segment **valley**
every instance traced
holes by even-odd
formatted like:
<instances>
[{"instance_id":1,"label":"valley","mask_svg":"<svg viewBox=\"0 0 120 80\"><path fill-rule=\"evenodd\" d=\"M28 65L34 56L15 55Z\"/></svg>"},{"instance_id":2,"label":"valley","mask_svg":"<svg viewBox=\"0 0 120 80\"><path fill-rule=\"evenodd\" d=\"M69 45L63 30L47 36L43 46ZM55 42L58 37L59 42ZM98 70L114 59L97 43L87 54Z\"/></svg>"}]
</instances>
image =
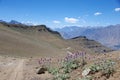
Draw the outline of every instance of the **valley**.
<instances>
[{"instance_id":1,"label":"valley","mask_svg":"<svg viewBox=\"0 0 120 80\"><path fill-rule=\"evenodd\" d=\"M0 76L0 80L60 80L85 80L83 79L93 80L97 79L98 80L119 80L119 76L120 72L119 71L119 67L120 51L114 51L114 50L102 45L102 44L94 40L90 40L85 36L80 36L69 39L64 39L59 33L48 28L44 25L30 26L22 24L12 24L4 22L1 22L0 25ZM106 65L111 72L110 73L108 72L104 74L100 71L104 70L102 68L107 68L105 67ZM97 68L95 64L100 64L97 66L101 68L100 69ZM86 69L90 69L89 70L86 74ZM112 63L116 63L113 66ZM101 64L101 62L106 64ZM107 64L111 64L110 66L108 65ZM94 71L94 67L96 71ZM115 69L114 70L114 71L111 70Z\"/></svg>"}]
</instances>

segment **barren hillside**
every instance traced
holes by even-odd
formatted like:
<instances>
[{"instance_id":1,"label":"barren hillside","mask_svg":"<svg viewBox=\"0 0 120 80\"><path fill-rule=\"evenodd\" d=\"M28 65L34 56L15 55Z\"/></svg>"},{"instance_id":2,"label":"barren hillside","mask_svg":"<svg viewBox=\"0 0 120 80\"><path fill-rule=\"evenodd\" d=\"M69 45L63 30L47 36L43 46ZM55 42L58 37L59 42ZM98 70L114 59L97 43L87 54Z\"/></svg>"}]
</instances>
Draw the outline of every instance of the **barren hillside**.
<instances>
[{"instance_id":1,"label":"barren hillside","mask_svg":"<svg viewBox=\"0 0 120 80\"><path fill-rule=\"evenodd\" d=\"M79 37L81 39L75 40L70 39L68 40L64 40L59 33L51 30L44 25L33 26L29 26L21 24L9 24L4 22L0 24L0 54L6 55L5 54L9 55L24 56L53 56L62 55L66 54L67 51L72 51L76 50L81 51L85 51L91 53L97 53L108 52L112 50L108 48L103 46L97 42L96 41L92 41L92 42L85 38ZM99 48L98 50L99 46L103 47L100 50ZM92 46L93 42L95 44Z\"/></svg>"}]
</instances>

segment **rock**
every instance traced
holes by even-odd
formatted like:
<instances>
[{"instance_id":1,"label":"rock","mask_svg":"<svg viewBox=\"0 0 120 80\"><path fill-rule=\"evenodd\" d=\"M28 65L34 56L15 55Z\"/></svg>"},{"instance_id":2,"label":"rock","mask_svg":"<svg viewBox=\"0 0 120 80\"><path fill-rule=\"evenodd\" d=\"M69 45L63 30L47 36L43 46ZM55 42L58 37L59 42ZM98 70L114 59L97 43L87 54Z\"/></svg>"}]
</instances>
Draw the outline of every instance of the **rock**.
<instances>
[{"instance_id":1,"label":"rock","mask_svg":"<svg viewBox=\"0 0 120 80\"><path fill-rule=\"evenodd\" d=\"M82 76L84 77L88 75L90 73L91 69L87 68L82 72Z\"/></svg>"},{"instance_id":2,"label":"rock","mask_svg":"<svg viewBox=\"0 0 120 80\"><path fill-rule=\"evenodd\" d=\"M47 72L47 69L42 67L42 69L41 67L37 73L38 74L44 74L45 72L46 70Z\"/></svg>"}]
</instances>

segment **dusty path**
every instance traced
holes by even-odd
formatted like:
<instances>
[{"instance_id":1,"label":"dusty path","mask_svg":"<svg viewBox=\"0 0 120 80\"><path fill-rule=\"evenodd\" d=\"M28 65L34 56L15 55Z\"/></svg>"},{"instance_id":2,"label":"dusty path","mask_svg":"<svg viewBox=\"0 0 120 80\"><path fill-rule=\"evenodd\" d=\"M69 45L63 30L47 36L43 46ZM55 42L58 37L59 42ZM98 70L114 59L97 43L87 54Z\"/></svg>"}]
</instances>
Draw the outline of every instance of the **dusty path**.
<instances>
[{"instance_id":1,"label":"dusty path","mask_svg":"<svg viewBox=\"0 0 120 80\"><path fill-rule=\"evenodd\" d=\"M23 59L19 61L18 64L15 68L11 74L10 78L8 79L11 80L23 80L23 69L24 59Z\"/></svg>"},{"instance_id":2,"label":"dusty path","mask_svg":"<svg viewBox=\"0 0 120 80\"><path fill-rule=\"evenodd\" d=\"M23 73L24 75L23 71L24 67L25 59L21 59L8 57L0 57L0 80L24 80Z\"/></svg>"}]
</instances>

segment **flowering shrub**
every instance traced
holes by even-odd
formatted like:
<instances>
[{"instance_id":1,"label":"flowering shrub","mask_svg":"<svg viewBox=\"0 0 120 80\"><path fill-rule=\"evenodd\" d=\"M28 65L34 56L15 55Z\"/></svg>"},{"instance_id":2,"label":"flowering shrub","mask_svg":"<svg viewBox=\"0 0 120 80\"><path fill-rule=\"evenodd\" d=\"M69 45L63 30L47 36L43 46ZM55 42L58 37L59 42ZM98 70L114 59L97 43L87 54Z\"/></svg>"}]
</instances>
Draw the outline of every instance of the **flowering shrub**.
<instances>
[{"instance_id":1,"label":"flowering shrub","mask_svg":"<svg viewBox=\"0 0 120 80\"><path fill-rule=\"evenodd\" d=\"M86 57L86 53L84 52L76 52L74 53L68 53L65 57L61 59L51 58L40 58L38 61L40 66L41 65L48 65L52 63L59 64L65 62L73 61L78 59L84 62Z\"/></svg>"},{"instance_id":2,"label":"flowering shrub","mask_svg":"<svg viewBox=\"0 0 120 80\"><path fill-rule=\"evenodd\" d=\"M64 74L65 73L69 73L74 69L76 69L80 66L78 61L75 60L73 61L64 62L62 66Z\"/></svg>"},{"instance_id":3,"label":"flowering shrub","mask_svg":"<svg viewBox=\"0 0 120 80\"><path fill-rule=\"evenodd\" d=\"M114 62L111 60L106 60L108 59L104 60L106 59L103 60L94 56L91 57L85 54L87 53L83 52L77 52L73 53L69 52L65 57L61 59L53 58L43 58L39 59L39 64L43 67L47 68L47 70L50 74L54 75L54 80L65 80L70 78L69 73L78 68L79 68L83 69L86 64L87 64L86 59L88 59L88 61L94 61L96 62L87 68L91 69L90 70L90 71L91 72L84 77L76 80L92 80L91 77L86 77L90 74L95 74L97 72L101 72L101 74L107 78L111 77L109 76L113 74L115 70L114 67ZM57 66L53 66L54 64L59 65ZM98 60L100 61L95 61L97 60ZM51 65L52 63L52 67Z\"/></svg>"},{"instance_id":4,"label":"flowering shrub","mask_svg":"<svg viewBox=\"0 0 120 80\"><path fill-rule=\"evenodd\" d=\"M86 64L85 59L86 53L84 52L78 52L74 53L68 53L63 59L49 58L43 58L39 59L39 64L43 67L47 68L47 70L50 74L54 75L54 80L65 80L70 78L69 74L67 73L69 73L73 70L79 68L77 67L84 66ZM61 65L59 67L55 67L54 65L54 67L50 65L51 63L54 64L52 63L60 65L59 64Z\"/></svg>"}]
</instances>

